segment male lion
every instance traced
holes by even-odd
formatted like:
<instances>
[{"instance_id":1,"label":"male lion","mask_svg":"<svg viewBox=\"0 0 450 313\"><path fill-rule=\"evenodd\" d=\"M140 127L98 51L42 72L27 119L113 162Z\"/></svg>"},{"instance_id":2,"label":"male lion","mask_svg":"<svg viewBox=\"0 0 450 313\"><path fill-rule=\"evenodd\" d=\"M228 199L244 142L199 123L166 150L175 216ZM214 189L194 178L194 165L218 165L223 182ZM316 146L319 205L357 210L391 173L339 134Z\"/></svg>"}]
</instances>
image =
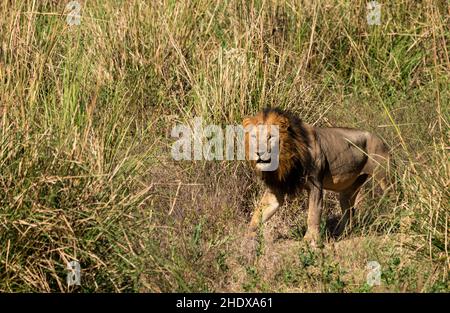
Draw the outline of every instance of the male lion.
<instances>
[{"instance_id":1,"label":"male lion","mask_svg":"<svg viewBox=\"0 0 450 313\"><path fill-rule=\"evenodd\" d=\"M243 125L247 130L254 129L245 133L245 145L246 157L266 185L266 189L263 196L253 213L250 225L250 236L254 239L258 225L268 220L283 203L285 196L292 196L304 189L308 191L309 199L306 240L314 246L320 241L319 229L324 189L338 192L343 215L335 230L336 235L342 233L350 217L361 187L371 175L380 183L382 189L386 189L386 170L389 158L387 147L378 137L366 131L346 128L326 128L314 127L303 122L297 117L289 112L278 109L267 108L255 116L243 119ZM266 131L261 131L260 125L266 126L277 125L279 135L278 142L278 167L274 170L267 170L267 163L271 161L267 153L274 147L273 135L268 126ZM259 143L253 152L249 145L255 142ZM269 148L264 152L260 145ZM249 139L251 132L254 142Z\"/></svg>"}]
</instances>

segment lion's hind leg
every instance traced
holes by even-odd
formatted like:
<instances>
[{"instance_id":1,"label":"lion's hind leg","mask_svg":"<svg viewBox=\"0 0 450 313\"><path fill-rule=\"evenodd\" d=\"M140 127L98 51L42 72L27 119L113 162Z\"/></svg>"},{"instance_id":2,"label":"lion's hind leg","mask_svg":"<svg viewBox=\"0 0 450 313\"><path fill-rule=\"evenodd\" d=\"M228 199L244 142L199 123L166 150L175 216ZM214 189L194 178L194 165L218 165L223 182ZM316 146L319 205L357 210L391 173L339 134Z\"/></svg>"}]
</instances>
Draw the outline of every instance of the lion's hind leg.
<instances>
[{"instance_id":1,"label":"lion's hind leg","mask_svg":"<svg viewBox=\"0 0 450 313\"><path fill-rule=\"evenodd\" d=\"M370 175L374 178L374 181L378 183L384 193L387 190L390 184L390 169L391 161L389 151L386 145L378 138L374 137L372 141L370 142L368 151L369 153L369 157L367 162L362 172L366 173Z\"/></svg>"},{"instance_id":2,"label":"lion's hind leg","mask_svg":"<svg viewBox=\"0 0 450 313\"><path fill-rule=\"evenodd\" d=\"M339 194L339 200L342 212L342 216L340 220L336 226L333 232L333 236L339 236L343 233L348 222L352 220L355 208L355 204L359 203L361 199L361 195L360 192L361 188L366 181L369 176L368 174L361 174L351 186Z\"/></svg>"}]
</instances>

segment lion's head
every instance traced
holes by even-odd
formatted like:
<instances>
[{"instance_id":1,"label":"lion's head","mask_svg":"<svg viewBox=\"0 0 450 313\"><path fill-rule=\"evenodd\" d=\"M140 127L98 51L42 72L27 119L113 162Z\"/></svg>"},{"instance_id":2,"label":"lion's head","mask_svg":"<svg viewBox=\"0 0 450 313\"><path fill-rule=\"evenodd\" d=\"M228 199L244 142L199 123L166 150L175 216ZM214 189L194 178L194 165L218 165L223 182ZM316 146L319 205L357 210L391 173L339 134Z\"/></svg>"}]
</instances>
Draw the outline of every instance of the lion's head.
<instances>
[{"instance_id":1,"label":"lion's head","mask_svg":"<svg viewBox=\"0 0 450 313\"><path fill-rule=\"evenodd\" d=\"M308 132L304 127L301 120L288 112L277 109L268 108L252 117L248 117L243 120L243 125L246 130L245 135L245 144L246 158L268 186L273 188L280 189L288 193L295 192L298 188L302 186L311 162L310 159ZM277 158L276 163L274 158Z\"/></svg>"}]
</instances>

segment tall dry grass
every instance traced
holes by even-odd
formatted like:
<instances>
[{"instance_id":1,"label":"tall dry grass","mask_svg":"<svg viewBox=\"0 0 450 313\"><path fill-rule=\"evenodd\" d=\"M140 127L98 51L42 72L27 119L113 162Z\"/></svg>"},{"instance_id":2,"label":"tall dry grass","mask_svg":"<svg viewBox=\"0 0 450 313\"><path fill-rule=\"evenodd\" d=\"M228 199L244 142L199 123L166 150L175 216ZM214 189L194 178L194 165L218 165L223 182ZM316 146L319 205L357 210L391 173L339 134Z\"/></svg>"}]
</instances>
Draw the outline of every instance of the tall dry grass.
<instances>
[{"instance_id":1,"label":"tall dry grass","mask_svg":"<svg viewBox=\"0 0 450 313\"><path fill-rule=\"evenodd\" d=\"M448 243L450 166L448 160L449 136L450 8L447 1L379 1L382 5L382 25L367 25L365 1L204 1L82 1L82 20L79 26L67 26L63 1L1 1L0 7L0 290L5 291L386 291L448 291L449 250ZM282 239L261 248L260 256L251 262L240 254L239 242L260 187L243 162L174 162L170 155L170 130L176 123L187 123L196 116L221 125L239 123L242 117L269 105L287 108L299 114L306 121L315 125L359 127L375 132L389 144L396 166L392 170L396 192L379 197L368 190L358 225L341 240L329 239L329 246L355 244L362 255L347 256L346 251L316 252L283 244L300 241L304 230L303 199L289 203L267 228L283 232ZM356 275L370 258L376 258L383 266L383 286L378 289L365 285L365 280ZM82 286L66 287L66 262L78 259L82 268ZM328 196L327 205L333 211L337 200ZM287 255L272 255L278 248Z\"/></svg>"}]
</instances>

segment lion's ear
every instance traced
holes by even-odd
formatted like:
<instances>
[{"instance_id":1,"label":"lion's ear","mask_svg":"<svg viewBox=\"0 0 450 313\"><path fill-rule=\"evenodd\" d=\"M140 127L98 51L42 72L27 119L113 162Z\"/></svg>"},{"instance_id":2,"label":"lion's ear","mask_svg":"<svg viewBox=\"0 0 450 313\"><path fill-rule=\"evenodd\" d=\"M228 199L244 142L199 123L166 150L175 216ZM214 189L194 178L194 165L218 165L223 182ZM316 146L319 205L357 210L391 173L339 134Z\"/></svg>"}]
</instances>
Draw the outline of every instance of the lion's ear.
<instances>
[{"instance_id":1,"label":"lion's ear","mask_svg":"<svg viewBox=\"0 0 450 313\"><path fill-rule=\"evenodd\" d=\"M283 116L282 115L279 119L279 125L280 129L281 129L285 130L289 128L290 124L289 119L287 117Z\"/></svg>"},{"instance_id":2,"label":"lion's ear","mask_svg":"<svg viewBox=\"0 0 450 313\"><path fill-rule=\"evenodd\" d=\"M244 127L244 128L248 126L252 123L252 119L251 117L247 117L243 119L242 124Z\"/></svg>"}]
</instances>

